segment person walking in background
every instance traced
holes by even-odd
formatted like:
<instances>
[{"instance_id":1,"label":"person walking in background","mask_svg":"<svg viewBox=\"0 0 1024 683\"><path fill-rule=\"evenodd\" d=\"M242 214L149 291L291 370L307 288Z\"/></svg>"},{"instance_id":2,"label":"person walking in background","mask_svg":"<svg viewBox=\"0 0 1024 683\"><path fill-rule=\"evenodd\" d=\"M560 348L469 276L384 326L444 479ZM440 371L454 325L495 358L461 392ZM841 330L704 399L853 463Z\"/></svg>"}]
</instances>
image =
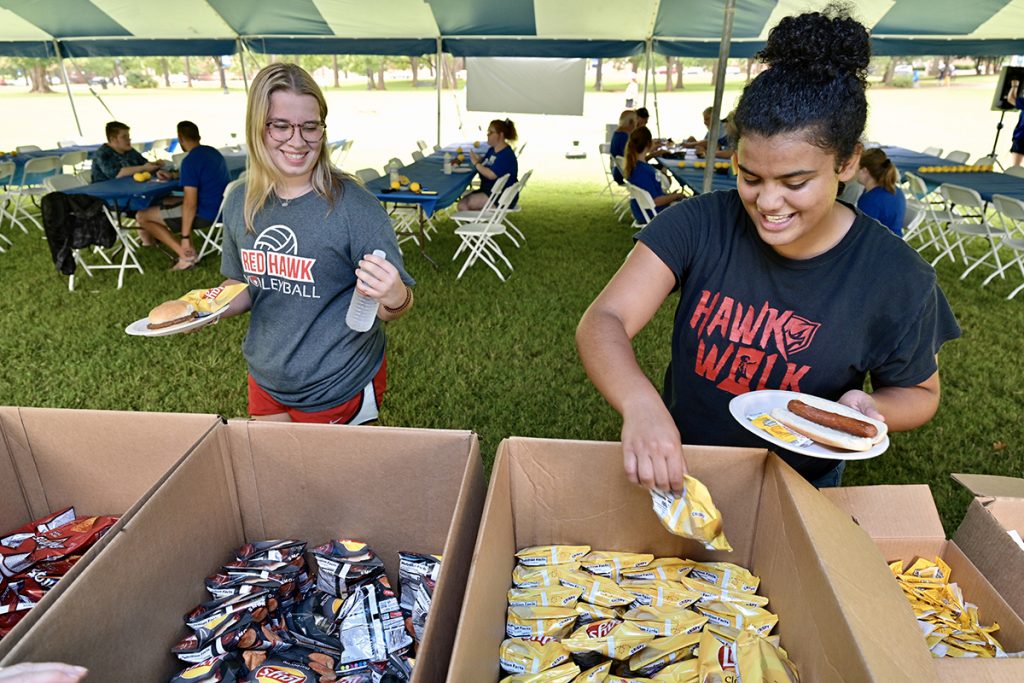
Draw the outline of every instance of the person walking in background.
<instances>
[{"instance_id":1,"label":"person walking in background","mask_svg":"<svg viewBox=\"0 0 1024 683\"><path fill-rule=\"evenodd\" d=\"M875 219L887 227L897 236L902 237L903 224L906 210L906 200L902 192L896 185L898 178L897 170L883 150L873 147L862 152L856 177L857 181L863 186L864 191L857 200L857 207L868 216Z\"/></svg>"},{"instance_id":2,"label":"person walking in background","mask_svg":"<svg viewBox=\"0 0 1024 683\"><path fill-rule=\"evenodd\" d=\"M637 236L637 245L579 322L575 341L588 376L622 418L621 442L624 468L630 481L664 491L682 491L686 467L681 444L765 447L766 442L745 429L729 413L731 398L758 389L793 390L839 402L887 424L890 431L912 430L930 420L939 406L940 386L937 353L961 332L933 271L914 250L877 223L836 200L839 185L855 175L867 113L866 80L870 57L869 32L838 4L824 10L784 18L771 31L759 58L770 65L746 86L735 113L737 189L703 194L686 200L659 214ZM669 365L660 395L639 365L630 341L648 324L670 295L677 299ZM779 454L814 486L838 486L846 461L810 457L782 450Z\"/></svg>"},{"instance_id":3,"label":"person walking in background","mask_svg":"<svg viewBox=\"0 0 1024 683\"><path fill-rule=\"evenodd\" d=\"M412 279L405 270L391 222L379 201L355 179L332 166L325 141L327 106L323 93L310 75L297 65L276 63L262 69L251 83L245 125L250 164L244 192L229 193L224 210L225 229L221 269L226 285L245 283L250 286L230 302L227 317L252 310L243 348L248 367L249 414L258 420L360 424L376 420L386 384L385 334L381 323L398 319L413 307ZM346 313L356 292L379 303L377 318L367 332L357 332L346 325ZM385 258L370 253L380 249Z\"/></svg>"},{"instance_id":4,"label":"person walking in background","mask_svg":"<svg viewBox=\"0 0 1024 683\"><path fill-rule=\"evenodd\" d=\"M188 154L181 161L180 173L158 171L158 177L162 179L180 178L184 196L182 201L173 206L151 206L137 213L137 219L141 229L173 250L178 256L178 260L172 270L190 269L197 264L197 255L190 240L193 228L209 228L216 219L225 190L230 178L225 159L218 150L202 143L198 127L192 121L180 121L177 126L177 135L181 149ZM172 229L180 231L181 241L175 238Z\"/></svg>"},{"instance_id":5,"label":"person walking in background","mask_svg":"<svg viewBox=\"0 0 1024 683\"><path fill-rule=\"evenodd\" d=\"M458 210L480 210L485 206L495 182L500 176L509 175L506 188L518 181L518 162L514 151L508 142L517 140L518 136L513 122L509 119L490 121L486 137L490 148L482 158L473 151L470 152L471 161L481 180L479 190L467 194L458 202Z\"/></svg>"},{"instance_id":6,"label":"person walking in background","mask_svg":"<svg viewBox=\"0 0 1024 683\"><path fill-rule=\"evenodd\" d=\"M1012 135L1011 150L1012 166L1020 166L1024 160L1024 99L1019 92L1020 80L1011 80L1010 87L1005 98L1006 102L1013 107L1021 110L1017 125L1015 127Z\"/></svg>"},{"instance_id":7,"label":"person walking in background","mask_svg":"<svg viewBox=\"0 0 1024 683\"><path fill-rule=\"evenodd\" d=\"M622 174L618 166L615 162L615 158L620 157L625 157L628 140L630 135L637 126L637 115L634 110L628 109L623 111L620 115L618 128L613 133L610 142L609 154L611 155L612 171L613 178L617 184L623 185L624 180Z\"/></svg>"},{"instance_id":8,"label":"person walking in background","mask_svg":"<svg viewBox=\"0 0 1024 683\"><path fill-rule=\"evenodd\" d=\"M638 127L631 133L627 147L625 161L625 172L628 179L631 184L648 192L651 196L659 212L670 204L683 198L683 194L679 192L666 194L663 190L658 176L658 172L654 167L647 163L648 156L654 149L654 142L650 130L646 127ZM645 224L646 220L635 199L630 201L630 206L635 219L640 224Z\"/></svg>"},{"instance_id":9,"label":"person walking in background","mask_svg":"<svg viewBox=\"0 0 1024 683\"><path fill-rule=\"evenodd\" d=\"M106 124L105 131L107 142L97 149L92 159L91 182L96 183L132 175L138 172L156 172L166 163L162 160L150 162L132 147L129 126L118 121L112 121Z\"/></svg>"},{"instance_id":10,"label":"person walking in background","mask_svg":"<svg viewBox=\"0 0 1024 683\"><path fill-rule=\"evenodd\" d=\"M630 76L630 80L625 90L625 108L629 109L633 109L639 92L639 88L636 75L634 74Z\"/></svg>"}]
</instances>

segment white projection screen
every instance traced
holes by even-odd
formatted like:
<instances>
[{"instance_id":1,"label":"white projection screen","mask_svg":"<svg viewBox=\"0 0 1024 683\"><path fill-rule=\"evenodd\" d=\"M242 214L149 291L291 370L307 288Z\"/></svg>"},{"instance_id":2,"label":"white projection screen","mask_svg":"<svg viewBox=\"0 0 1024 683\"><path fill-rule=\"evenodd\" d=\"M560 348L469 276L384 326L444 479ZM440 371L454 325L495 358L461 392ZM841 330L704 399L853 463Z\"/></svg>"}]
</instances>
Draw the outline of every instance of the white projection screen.
<instances>
[{"instance_id":1,"label":"white projection screen","mask_svg":"<svg viewBox=\"0 0 1024 683\"><path fill-rule=\"evenodd\" d=\"M583 115L586 59L470 57L466 59L467 75L467 110L472 111L567 115Z\"/></svg>"}]
</instances>

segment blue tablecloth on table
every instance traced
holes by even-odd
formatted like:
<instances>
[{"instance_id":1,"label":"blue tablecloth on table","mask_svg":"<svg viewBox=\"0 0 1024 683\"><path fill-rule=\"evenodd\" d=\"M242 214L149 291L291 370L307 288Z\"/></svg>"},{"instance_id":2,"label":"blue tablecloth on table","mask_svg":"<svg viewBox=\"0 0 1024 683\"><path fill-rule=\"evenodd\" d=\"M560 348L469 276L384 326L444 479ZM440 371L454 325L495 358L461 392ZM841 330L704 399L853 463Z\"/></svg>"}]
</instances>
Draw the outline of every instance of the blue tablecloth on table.
<instances>
[{"instance_id":1,"label":"blue tablecloth on table","mask_svg":"<svg viewBox=\"0 0 1024 683\"><path fill-rule=\"evenodd\" d=\"M84 145L73 145L65 147L44 150L23 152L14 155L0 154L0 161L13 161L16 167L12 180L13 184L18 185L24 183L23 172L23 166L31 159L48 156L60 156L66 153L81 151L86 152L90 159L102 143ZM29 179L30 184L34 184L47 175L54 175L49 173L42 176ZM171 152L177 147L177 140L173 139L167 152ZM147 152L152 147L154 140L143 143Z\"/></svg>"},{"instance_id":2,"label":"blue tablecloth on table","mask_svg":"<svg viewBox=\"0 0 1024 683\"><path fill-rule=\"evenodd\" d=\"M657 158L657 161L667 168L680 184L685 185L699 195L703 190L704 168L694 168L694 161L686 160L685 167L680 168L678 159ZM736 177L730 173L714 172L712 176L712 191L723 191L736 189Z\"/></svg>"},{"instance_id":3,"label":"blue tablecloth on table","mask_svg":"<svg viewBox=\"0 0 1024 683\"><path fill-rule=\"evenodd\" d=\"M423 191L437 191L436 195L414 193L409 191L390 191L390 180L386 175L368 182L367 187L380 201L390 203L414 204L421 206L425 214L429 217L436 211L456 202L468 186L476 173L453 173L447 176L443 172L443 158L436 156L430 156L405 167L398 172L408 177L411 182L419 182Z\"/></svg>"},{"instance_id":4,"label":"blue tablecloth on table","mask_svg":"<svg viewBox=\"0 0 1024 683\"><path fill-rule=\"evenodd\" d=\"M998 172L923 172L918 169L923 166L963 166L948 160L894 146L882 148L901 172L909 171L922 178L930 190L934 190L943 183L949 183L976 190L984 201L990 201L993 194L1001 194L1024 200L1024 179Z\"/></svg>"},{"instance_id":5,"label":"blue tablecloth on table","mask_svg":"<svg viewBox=\"0 0 1024 683\"><path fill-rule=\"evenodd\" d=\"M901 172L909 171L919 176L918 169L921 166L933 166L942 165L946 166L957 165L963 165L935 156L925 154L896 146L882 146L881 148Z\"/></svg>"},{"instance_id":6,"label":"blue tablecloth on table","mask_svg":"<svg viewBox=\"0 0 1024 683\"><path fill-rule=\"evenodd\" d=\"M156 180L137 182L130 176L124 177L64 190L65 194L83 194L97 197L104 200L111 207L121 211L136 211L144 209L181 187L177 180L164 181Z\"/></svg>"}]
</instances>

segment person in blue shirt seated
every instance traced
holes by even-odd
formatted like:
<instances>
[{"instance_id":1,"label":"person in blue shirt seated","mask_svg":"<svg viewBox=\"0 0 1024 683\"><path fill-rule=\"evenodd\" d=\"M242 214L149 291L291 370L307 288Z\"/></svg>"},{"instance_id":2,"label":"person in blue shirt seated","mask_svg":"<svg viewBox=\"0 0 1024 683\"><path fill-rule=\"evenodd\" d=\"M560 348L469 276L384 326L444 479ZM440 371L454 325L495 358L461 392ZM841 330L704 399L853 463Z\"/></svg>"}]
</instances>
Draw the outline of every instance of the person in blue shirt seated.
<instances>
[{"instance_id":1,"label":"person in blue shirt seated","mask_svg":"<svg viewBox=\"0 0 1024 683\"><path fill-rule=\"evenodd\" d=\"M646 160L654 147L652 135L648 128L642 127L635 130L631 133L626 150L625 169L629 182L633 185L647 191L651 196L659 212L670 204L683 198L683 193L679 192L665 194L663 190L656 171ZM630 206L636 222L643 224L647 223L635 199L630 201Z\"/></svg>"},{"instance_id":2,"label":"person in blue shirt seated","mask_svg":"<svg viewBox=\"0 0 1024 683\"><path fill-rule=\"evenodd\" d=\"M91 170L91 182L96 183L132 175L138 172L155 172L163 166L163 160L150 162L131 146L130 127L120 121L111 121L104 126L107 142L99 147L93 156Z\"/></svg>"},{"instance_id":3,"label":"person in blue shirt seated","mask_svg":"<svg viewBox=\"0 0 1024 683\"><path fill-rule=\"evenodd\" d=\"M495 182L499 177L509 174L509 178L505 185L506 189L518 181L518 162L514 151L508 142L517 140L517 133L513 122L508 119L490 121L487 133L487 142L491 147L483 157L471 151L470 156L474 169L479 173L481 181L479 190L472 192L461 199L458 205L460 211L469 210L478 211L485 206Z\"/></svg>"},{"instance_id":4,"label":"person in blue shirt seated","mask_svg":"<svg viewBox=\"0 0 1024 683\"><path fill-rule=\"evenodd\" d=\"M882 149L873 148L862 151L856 178L865 188L857 202L857 206L862 212L886 226L896 235L901 238L906 207L905 195L896 186L898 171Z\"/></svg>"},{"instance_id":5,"label":"person in blue shirt seated","mask_svg":"<svg viewBox=\"0 0 1024 683\"><path fill-rule=\"evenodd\" d=\"M150 237L160 241L175 252L179 258L172 270L188 270L197 264L197 255L191 243L192 228L209 228L217 218L224 192L230 178L225 159L217 149L200 143L200 135L197 125L190 121L180 121L176 127L180 147L187 154L182 160L179 175L184 197L182 202L174 206L151 206L137 213L137 221L144 232ZM158 177L165 180L174 178L176 174L160 171ZM177 240L171 229L180 230L182 240Z\"/></svg>"},{"instance_id":6,"label":"person in blue shirt seated","mask_svg":"<svg viewBox=\"0 0 1024 683\"><path fill-rule=\"evenodd\" d=\"M625 157L627 144L630 135L637 126L638 122L637 113L633 110L624 110L620 115L618 128L614 132L610 141L610 148L609 152L612 157L612 175L616 183L623 184L624 180L620 171L614 162L614 157Z\"/></svg>"}]
</instances>

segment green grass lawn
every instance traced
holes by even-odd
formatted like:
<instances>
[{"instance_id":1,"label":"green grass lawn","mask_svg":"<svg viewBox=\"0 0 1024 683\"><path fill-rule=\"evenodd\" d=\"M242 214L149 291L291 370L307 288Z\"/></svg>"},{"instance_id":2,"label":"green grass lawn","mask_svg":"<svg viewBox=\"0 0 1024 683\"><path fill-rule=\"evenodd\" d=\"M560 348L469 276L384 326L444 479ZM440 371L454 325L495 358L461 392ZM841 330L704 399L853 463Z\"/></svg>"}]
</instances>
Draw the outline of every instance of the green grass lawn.
<instances>
[{"instance_id":1,"label":"green grass lawn","mask_svg":"<svg viewBox=\"0 0 1024 683\"><path fill-rule=\"evenodd\" d=\"M551 179L538 174L524 197L524 209L516 221L529 237L523 248L507 250L516 270L505 284L481 264L456 281L457 266L450 260L457 243L448 222L426 248L441 266L436 271L412 249L406 249L406 266L418 281L415 311L389 327L389 387L382 414L384 424L432 428L472 429L480 435L482 453L489 464L501 439L509 435L617 440L620 422L586 378L573 345L574 328L586 307L619 266L631 246L631 230L613 219L608 196L598 197L598 184ZM2 228L16 243L0 260L0 405L218 413L230 417L245 416L245 366L240 349L248 318L233 318L198 334L149 339L125 336L123 328L159 302L220 281L218 259L208 259L191 272L167 272L172 260L154 248L141 251L145 275L131 274L119 291L110 272L82 280L73 294L53 268L42 233L23 234ZM949 479L949 472L971 471L1021 476L1024 437L1022 374L1019 361L1024 355L1023 298L1003 300L1014 284L1000 280L981 290L981 272L959 281L960 268L946 261L938 269L942 284L964 329L963 339L946 345L942 353L943 402L933 422L911 433L893 435L891 450L875 460L850 463L845 484L929 483L949 531L954 530L970 498ZM658 385L668 358L674 301L670 301L635 341L640 363Z\"/></svg>"}]
</instances>

